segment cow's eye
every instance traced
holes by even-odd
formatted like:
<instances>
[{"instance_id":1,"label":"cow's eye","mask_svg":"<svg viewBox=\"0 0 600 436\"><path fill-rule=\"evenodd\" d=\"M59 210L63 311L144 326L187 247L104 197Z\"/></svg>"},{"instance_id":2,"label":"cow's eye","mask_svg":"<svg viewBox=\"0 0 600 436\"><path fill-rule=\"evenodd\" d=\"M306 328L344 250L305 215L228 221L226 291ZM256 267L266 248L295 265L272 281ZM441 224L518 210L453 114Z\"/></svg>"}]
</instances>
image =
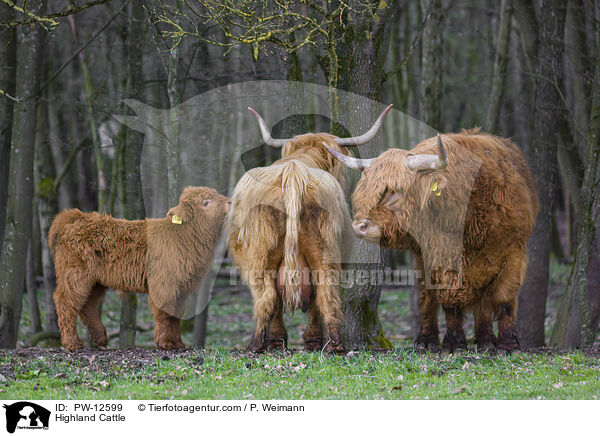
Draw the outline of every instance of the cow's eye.
<instances>
[{"instance_id":1,"label":"cow's eye","mask_svg":"<svg viewBox=\"0 0 600 436\"><path fill-rule=\"evenodd\" d=\"M207 200L209 199L205 200L204 200L202 204L203 204L203 207L206 207L211 204L211 200Z\"/></svg>"}]
</instances>

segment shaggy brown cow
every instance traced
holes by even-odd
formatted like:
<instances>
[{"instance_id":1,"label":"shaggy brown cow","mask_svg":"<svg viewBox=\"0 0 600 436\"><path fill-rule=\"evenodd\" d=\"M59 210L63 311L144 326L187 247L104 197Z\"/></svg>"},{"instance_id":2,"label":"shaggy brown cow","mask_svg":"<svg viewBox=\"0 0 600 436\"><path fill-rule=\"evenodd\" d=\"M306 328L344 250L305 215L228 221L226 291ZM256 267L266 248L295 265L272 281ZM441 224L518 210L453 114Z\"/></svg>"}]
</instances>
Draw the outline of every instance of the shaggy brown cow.
<instances>
[{"instance_id":1,"label":"shaggy brown cow","mask_svg":"<svg viewBox=\"0 0 600 436\"><path fill-rule=\"evenodd\" d=\"M519 345L515 327L515 316L518 292L525 276L527 260L527 243L537 215L538 201L536 185L522 153L510 140L487 134L480 134L478 129L424 140L412 150L390 149L374 159L355 159L329 150L348 166L364 170L353 196L354 220L353 225L356 235L371 241L377 241L383 246L410 250L416 255L418 268L427 272L429 266L432 274L424 276L432 286L422 285L419 302L422 314L422 327L416 342L419 348L435 348L439 345L437 316L439 304L444 308L448 330L443 341L444 348L450 351L467 346L462 320L466 308L473 308L476 340L481 349L516 349ZM498 319L498 338L493 334L492 323L494 316ZM452 244L459 240L459 250L452 252ZM441 274L433 269L442 266Z\"/></svg>"},{"instance_id":2,"label":"shaggy brown cow","mask_svg":"<svg viewBox=\"0 0 600 436\"><path fill-rule=\"evenodd\" d=\"M181 195L178 205L169 210L166 218L131 221L113 218L105 214L84 213L77 209L65 210L57 215L49 231L49 244L55 260L57 286L54 296L63 346L69 350L81 349L83 344L77 334L76 321L78 314L87 328L94 346L107 346L107 336L99 315L99 305L108 287L123 291L149 294L148 301L156 322L154 338L158 347L164 349L185 348L180 335L180 317L183 313L181 304L186 294L197 289L212 261L215 246L230 203L228 198L218 194L214 189L202 187L187 187Z\"/></svg>"},{"instance_id":3,"label":"shaggy brown cow","mask_svg":"<svg viewBox=\"0 0 600 436\"><path fill-rule=\"evenodd\" d=\"M321 145L323 141L343 154L349 153L344 146L365 143L374 137L389 107L382 113L371 129L363 135L352 138L341 138L325 133L299 135L289 139L272 139L269 131L261 117L253 110L249 108L258 119L265 144L282 148L282 158L270 166L252 169L241 178L235 189L229 218L228 237L230 250L236 263L240 267L251 290L254 303L254 315L257 325L249 350L257 352L269 347L286 348L287 334L282 318L283 311L300 309L309 313L309 323L304 335L305 348L309 350L322 349L325 336L325 351L334 352L342 349L340 330L343 322L339 289L342 256L347 249L342 238L344 231L351 231L349 213L344 199L342 167Z\"/></svg>"}]
</instances>

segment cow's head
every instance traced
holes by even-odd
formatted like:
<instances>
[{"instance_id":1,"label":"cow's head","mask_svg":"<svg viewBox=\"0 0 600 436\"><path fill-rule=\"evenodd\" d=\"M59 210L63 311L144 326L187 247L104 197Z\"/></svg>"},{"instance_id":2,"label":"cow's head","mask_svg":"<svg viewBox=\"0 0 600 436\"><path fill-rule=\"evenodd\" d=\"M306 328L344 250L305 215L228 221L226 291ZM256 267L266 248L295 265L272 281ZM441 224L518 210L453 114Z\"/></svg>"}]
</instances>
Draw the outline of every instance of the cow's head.
<instances>
[{"instance_id":1,"label":"cow's head","mask_svg":"<svg viewBox=\"0 0 600 436\"><path fill-rule=\"evenodd\" d=\"M393 105L389 105L382 112L369 130L365 133L358 136L341 138L327 133L308 133L295 136L293 138L277 139L272 138L271 134L262 117L252 108L248 108L255 116L258 122L264 142L269 146L282 149L282 158L298 153L302 155L304 159L312 159L314 166L329 172L336 176L338 164L336 162L323 146L324 142L327 147L334 150L342 155L347 156L348 152L347 147L353 147L365 144L373 139L382 125L383 120Z\"/></svg>"},{"instance_id":2,"label":"cow's head","mask_svg":"<svg viewBox=\"0 0 600 436\"><path fill-rule=\"evenodd\" d=\"M389 149L376 158L368 159L359 159L344 155L324 144L330 153L348 167L362 170L362 175L352 196L354 217L353 228L358 237L387 246L399 248L408 248L413 240L407 231L415 229L414 222L420 218L433 200L440 196L446 184L446 180L443 169L448 165L448 158L441 138L438 134L437 141L434 137L418 146L421 151L431 150L432 154L414 154L407 150L397 149Z\"/></svg>"},{"instance_id":3,"label":"cow's head","mask_svg":"<svg viewBox=\"0 0 600 436\"><path fill-rule=\"evenodd\" d=\"M190 187L185 188L180 197L179 204L171 208L167 213L167 217L171 218L173 223L180 224L195 222L214 230L213 228L220 228L223 223L231 203L231 199L219 194L215 189L204 187Z\"/></svg>"}]
</instances>

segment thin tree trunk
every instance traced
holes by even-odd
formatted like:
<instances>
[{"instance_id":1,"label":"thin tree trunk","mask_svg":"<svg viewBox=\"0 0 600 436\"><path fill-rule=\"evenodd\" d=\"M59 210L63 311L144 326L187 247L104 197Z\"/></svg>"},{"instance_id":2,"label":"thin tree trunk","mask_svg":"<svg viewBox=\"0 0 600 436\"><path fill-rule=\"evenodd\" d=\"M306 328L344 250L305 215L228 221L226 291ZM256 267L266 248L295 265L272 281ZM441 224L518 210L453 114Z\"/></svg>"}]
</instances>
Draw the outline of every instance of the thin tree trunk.
<instances>
[{"instance_id":1,"label":"thin tree trunk","mask_svg":"<svg viewBox=\"0 0 600 436\"><path fill-rule=\"evenodd\" d=\"M78 56L83 77L86 102L87 115L90 131L96 164L97 192L97 207L99 212L107 212L107 197L106 199L107 185L106 176L104 166L104 159L99 140L94 116L93 101L93 86L89 70L87 64L86 55L83 50ZM75 16L72 15L68 17L74 39L78 45L79 41L77 28L75 22Z\"/></svg>"},{"instance_id":2,"label":"thin tree trunk","mask_svg":"<svg viewBox=\"0 0 600 436\"><path fill-rule=\"evenodd\" d=\"M38 139L36 143L34 171L35 178L37 211L41 238L41 253L42 271L45 294L45 311L46 331L53 332L58 332L58 324L56 310L52 296L56 286L56 279L52 256L49 248L47 236L51 224L58 211L57 198L57 189L55 177L55 169L50 144L47 139L44 137Z\"/></svg>"},{"instance_id":3,"label":"thin tree trunk","mask_svg":"<svg viewBox=\"0 0 600 436\"><path fill-rule=\"evenodd\" d=\"M0 96L0 253L2 248L8 193L8 186L9 168L14 105L12 100L4 96ZM0 28L0 57L2 65L0 69L0 89L10 95L15 95L16 67L16 43L17 37L15 28ZM4 3L0 3L0 14L6 21L10 21L14 15L14 10Z\"/></svg>"},{"instance_id":4,"label":"thin tree trunk","mask_svg":"<svg viewBox=\"0 0 600 436\"><path fill-rule=\"evenodd\" d=\"M497 132L505 85L508 56L508 51L510 39L512 13L511 0L502 0L500 10L500 19L498 27L498 34L497 38L493 77L486 120L486 128L492 132Z\"/></svg>"},{"instance_id":5,"label":"thin tree trunk","mask_svg":"<svg viewBox=\"0 0 600 436\"><path fill-rule=\"evenodd\" d=\"M534 134L531 146L527 148L526 152L529 163L537 181L540 203L540 211L528 247L529 264L525 281L519 297L519 308L518 325L521 344L527 346L539 346L544 344L544 325L546 304L548 289L550 250L550 239L552 220L552 212L556 182L557 127L559 123L561 103L556 86L562 83L562 58L565 11L566 7L561 0L543 0L541 9L540 30L534 113Z\"/></svg>"},{"instance_id":6,"label":"thin tree trunk","mask_svg":"<svg viewBox=\"0 0 600 436\"><path fill-rule=\"evenodd\" d=\"M48 232L54 218L58 212L58 198L59 188L62 183L66 183L67 172L76 157L75 153L81 149L78 145L73 144L68 157L64 160L61 172L62 176L57 176L52 146L52 142L58 143L61 139L58 115L58 108L48 100L44 103L46 107L44 111L40 111L40 115L45 117L44 122L48 128L42 132L38 131L36 142L34 165L35 197L38 225L40 233L40 255L43 280L46 332L59 332L57 314L53 298L53 294L56 288L56 278L53 260L48 241ZM52 95L52 87L48 91L48 95ZM58 154L63 154L60 149ZM71 189L65 191L70 193Z\"/></svg>"},{"instance_id":7,"label":"thin tree trunk","mask_svg":"<svg viewBox=\"0 0 600 436\"><path fill-rule=\"evenodd\" d=\"M178 200L180 192L180 181L179 172L180 164L179 141L179 110L180 96L178 90L178 68L180 47L176 46L170 52L168 58L166 67L167 71L167 90L170 106L170 111L168 131L167 156L168 174L168 193L169 205L172 206L176 204ZM176 9L178 13L181 8L179 0L176 0Z\"/></svg>"},{"instance_id":8,"label":"thin tree trunk","mask_svg":"<svg viewBox=\"0 0 600 436\"><path fill-rule=\"evenodd\" d=\"M581 345L588 348L594 344L595 333L590 314L588 286L588 270L596 226L594 212L600 202L600 197L598 193L596 177L600 155L600 56L597 56L592 98L589 121L589 129L586 140L587 148L584 161L586 165L580 193L580 210L578 214L578 225L576 255L568 286L563 298L551 340L551 345L558 346L566 346L568 319L572 312L571 307L572 301L577 304ZM596 52L600 54L600 41Z\"/></svg>"},{"instance_id":9,"label":"thin tree trunk","mask_svg":"<svg viewBox=\"0 0 600 436\"><path fill-rule=\"evenodd\" d=\"M30 238L28 246L26 272L25 289L27 293L29 306L31 330L30 333L33 334L40 332L42 329L40 313L37 295L37 290L35 276L34 258L32 238Z\"/></svg>"},{"instance_id":10,"label":"thin tree trunk","mask_svg":"<svg viewBox=\"0 0 600 436\"><path fill-rule=\"evenodd\" d=\"M441 0L421 0L422 9L424 12L430 8L431 12L431 16L423 32L422 49L422 55L423 99L423 121L433 128L443 130L441 110L442 104L442 70L441 66L442 56L442 25L443 17L442 4Z\"/></svg>"},{"instance_id":11,"label":"thin tree trunk","mask_svg":"<svg viewBox=\"0 0 600 436\"><path fill-rule=\"evenodd\" d=\"M0 254L0 348L15 348L17 341L18 326L20 322L28 242L31 236L32 224L33 182L33 162L35 138L35 129L37 118L37 109L38 97L32 95L40 86L40 75L43 29L39 26L21 26L18 30L18 42L16 96L25 99L16 104L14 109L8 190L8 196L6 220L2 250ZM43 1L29 1L28 8L33 11L43 10Z\"/></svg>"},{"instance_id":12,"label":"thin tree trunk","mask_svg":"<svg viewBox=\"0 0 600 436\"><path fill-rule=\"evenodd\" d=\"M143 144L143 134L127 128L124 155L126 175L124 180L125 184L126 201L124 211L124 217L128 219L145 219L145 210L142 192L140 168ZM143 5L141 0L134 0L131 5L130 14L127 57L129 61L128 88L129 99L141 100L144 95L143 61L142 57L143 49L143 24L145 19ZM121 303L121 311L119 344L121 348L135 347L137 298L134 293L126 293L123 297Z\"/></svg>"}]
</instances>

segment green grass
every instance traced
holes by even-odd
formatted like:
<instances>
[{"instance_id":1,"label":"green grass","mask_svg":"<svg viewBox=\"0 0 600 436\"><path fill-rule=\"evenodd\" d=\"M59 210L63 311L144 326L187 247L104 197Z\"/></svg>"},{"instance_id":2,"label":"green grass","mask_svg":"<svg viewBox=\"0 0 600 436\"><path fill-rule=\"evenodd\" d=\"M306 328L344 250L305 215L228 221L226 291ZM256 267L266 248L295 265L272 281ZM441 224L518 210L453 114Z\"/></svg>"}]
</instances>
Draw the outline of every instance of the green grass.
<instances>
[{"instance_id":1,"label":"green grass","mask_svg":"<svg viewBox=\"0 0 600 436\"><path fill-rule=\"evenodd\" d=\"M457 355L420 355L409 349L400 349L388 354L358 353L348 356L323 356L319 353L276 353L254 356L224 347L216 347L205 350L173 354L168 358L165 352L145 351L140 354L124 352L122 358L115 358L114 351L69 354L65 352L40 353L36 356L6 352L0 355L0 370L7 378L1 385L0 397L5 399L395 399L597 399L600 391L600 360L577 352L562 354L516 354L505 357L492 357L468 353Z\"/></svg>"}]
</instances>

